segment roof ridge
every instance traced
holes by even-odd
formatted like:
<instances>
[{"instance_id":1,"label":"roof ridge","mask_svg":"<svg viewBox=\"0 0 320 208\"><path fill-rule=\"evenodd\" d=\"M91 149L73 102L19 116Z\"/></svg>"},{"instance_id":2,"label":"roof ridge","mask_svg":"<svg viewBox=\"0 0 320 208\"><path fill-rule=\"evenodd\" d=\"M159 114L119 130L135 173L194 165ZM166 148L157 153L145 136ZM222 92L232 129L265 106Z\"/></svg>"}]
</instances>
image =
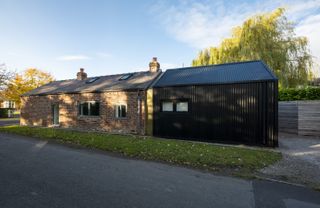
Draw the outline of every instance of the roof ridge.
<instances>
[{"instance_id":1,"label":"roof ridge","mask_svg":"<svg viewBox=\"0 0 320 208\"><path fill-rule=\"evenodd\" d=\"M248 60L250 61L245 61L231 62L218 64L214 64L199 66L197 66L184 67L176 68L168 69L165 71L176 70L182 70L194 68L209 67L214 66L229 65L240 64L254 62L263 62L260 60Z\"/></svg>"},{"instance_id":2,"label":"roof ridge","mask_svg":"<svg viewBox=\"0 0 320 208\"><path fill-rule=\"evenodd\" d=\"M97 76L87 77L87 79L99 77L99 78L101 77L105 77L118 76L128 74L133 74L142 73L146 73L150 71L136 71L134 72L121 73L115 74L105 75ZM75 78L74 79L70 79L56 80L49 83L55 82L59 82L66 81L76 80Z\"/></svg>"},{"instance_id":3,"label":"roof ridge","mask_svg":"<svg viewBox=\"0 0 320 208\"><path fill-rule=\"evenodd\" d=\"M262 65L263 65L268 72L273 78L278 79L274 73L270 68L265 62L261 60Z\"/></svg>"},{"instance_id":4,"label":"roof ridge","mask_svg":"<svg viewBox=\"0 0 320 208\"><path fill-rule=\"evenodd\" d=\"M140 71L136 72L132 72L122 73L116 74L104 75L91 77L87 77L89 78L104 77L118 76L122 75L131 74L135 74L140 73L147 72L149 71Z\"/></svg>"},{"instance_id":5,"label":"roof ridge","mask_svg":"<svg viewBox=\"0 0 320 208\"><path fill-rule=\"evenodd\" d=\"M250 61L234 62L222 64L193 67L182 68L167 70L161 78L156 82L155 87L170 86L204 84L209 84L241 82L275 80L277 79L268 66L261 60L252 60Z\"/></svg>"}]
</instances>

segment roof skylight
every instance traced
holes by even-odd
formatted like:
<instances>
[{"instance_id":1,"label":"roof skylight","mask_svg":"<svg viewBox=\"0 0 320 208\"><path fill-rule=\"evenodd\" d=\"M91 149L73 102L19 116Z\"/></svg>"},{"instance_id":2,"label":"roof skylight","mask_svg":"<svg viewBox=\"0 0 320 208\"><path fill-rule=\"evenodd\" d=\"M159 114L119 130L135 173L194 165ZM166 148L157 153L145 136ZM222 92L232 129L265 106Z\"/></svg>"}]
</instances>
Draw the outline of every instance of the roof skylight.
<instances>
[{"instance_id":1,"label":"roof skylight","mask_svg":"<svg viewBox=\"0 0 320 208\"><path fill-rule=\"evenodd\" d=\"M123 80L127 80L134 74L126 74L122 76L119 78L119 81Z\"/></svg>"},{"instance_id":2,"label":"roof skylight","mask_svg":"<svg viewBox=\"0 0 320 208\"><path fill-rule=\"evenodd\" d=\"M91 78L85 82L87 83L85 84L90 84L94 82L100 78L98 77L93 77L95 78Z\"/></svg>"}]
</instances>

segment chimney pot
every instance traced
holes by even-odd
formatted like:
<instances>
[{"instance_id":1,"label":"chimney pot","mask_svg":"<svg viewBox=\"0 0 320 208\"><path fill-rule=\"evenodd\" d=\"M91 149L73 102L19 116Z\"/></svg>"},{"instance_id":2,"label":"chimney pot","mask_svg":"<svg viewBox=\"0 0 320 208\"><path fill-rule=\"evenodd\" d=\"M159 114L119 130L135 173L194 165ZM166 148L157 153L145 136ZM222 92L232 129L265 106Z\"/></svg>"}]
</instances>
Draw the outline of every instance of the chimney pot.
<instances>
[{"instance_id":1,"label":"chimney pot","mask_svg":"<svg viewBox=\"0 0 320 208\"><path fill-rule=\"evenodd\" d=\"M80 68L80 72L77 73L77 80L83 80L87 78L87 73L84 72L84 68Z\"/></svg>"},{"instance_id":2,"label":"chimney pot","mask_svg":"<svg viewBox=\"0 0 320 208\"><path fill-rule=\"evenodd\" d=\"M158 61L157 62L157 57L153 57L151 62L149 64L149 71L152 72L158 72L160 69L160 65Z\"/></svg>"}]
</instances>

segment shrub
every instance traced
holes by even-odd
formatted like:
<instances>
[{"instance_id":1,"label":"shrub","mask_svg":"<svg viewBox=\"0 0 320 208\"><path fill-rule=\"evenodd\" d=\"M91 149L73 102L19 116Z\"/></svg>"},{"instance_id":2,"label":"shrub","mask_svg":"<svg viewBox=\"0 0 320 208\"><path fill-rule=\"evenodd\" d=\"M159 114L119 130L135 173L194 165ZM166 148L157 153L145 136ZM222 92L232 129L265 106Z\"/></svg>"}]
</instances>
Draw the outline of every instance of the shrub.
<instances>
[{"instance_id":1,"label":"shrub","mask_svg":"<svg viewBox=\"0 0 320 208\"><path fill-rule=\"evenodd\" d=\"M302 89L297 88L293 88L281 89L280 88L278 97L279 101L285 101L304 100L320 100L320 87L308 87L304 88L300 88Z\"/></svg>"},{"instance_id":2,"label":"shrub","mask_svg":"<svg viewBox=\"0 0 320 208\"><path fill-rule=\"evenodd\" d=\"M8 109L2 108L0 108L0 118L7 118L8 116Z\"/></svg>"}]
</instances>

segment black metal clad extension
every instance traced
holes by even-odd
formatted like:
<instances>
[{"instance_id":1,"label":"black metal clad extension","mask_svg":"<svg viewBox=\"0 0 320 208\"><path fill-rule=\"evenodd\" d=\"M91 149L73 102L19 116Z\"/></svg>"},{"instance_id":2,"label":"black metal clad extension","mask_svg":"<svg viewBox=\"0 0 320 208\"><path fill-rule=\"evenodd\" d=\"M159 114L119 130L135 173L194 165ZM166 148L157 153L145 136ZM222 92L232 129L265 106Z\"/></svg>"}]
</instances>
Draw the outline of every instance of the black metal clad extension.
<instances>
[{"instance_id":1,"label":"black metal clad extension","mask_svg":"<svg viewBox=\"0 0 320 208\"><path fill-rule=\"evenodd\" d=\"M217 73L216 66L195 67L167 70L154 85L154 124L154 135L162 137L213 142L232 143L242 143L261 146L278 146L278 127L277 118L278 114L277 105L277 79L268 67L262 61L252 61L246 62L219 65L221 72ZM161 112L161 102L164 100L175 100L181 98L189 100L190 113L175 113L177 112L165 113ZM218 79L223 79L219 82L214 82Z\"/></svg>"},{"instance_id":2,"label":"black metal clad extension","mask_svg":"<svg viewBox=\"0 0 320 208\"><path fill-rule=\"evenodd\" d=\"M241 62L231 63L216 65L212 65L196 67L188 67L175 69L171 69L167 70L161 78L156 83L153 87L181 86L186 85L220 84L234 83L249 82L264 81L273 80L277 80L277 79L268 67L261 61L249 61L245 62Z\"/></svg>"}]
</instances>

